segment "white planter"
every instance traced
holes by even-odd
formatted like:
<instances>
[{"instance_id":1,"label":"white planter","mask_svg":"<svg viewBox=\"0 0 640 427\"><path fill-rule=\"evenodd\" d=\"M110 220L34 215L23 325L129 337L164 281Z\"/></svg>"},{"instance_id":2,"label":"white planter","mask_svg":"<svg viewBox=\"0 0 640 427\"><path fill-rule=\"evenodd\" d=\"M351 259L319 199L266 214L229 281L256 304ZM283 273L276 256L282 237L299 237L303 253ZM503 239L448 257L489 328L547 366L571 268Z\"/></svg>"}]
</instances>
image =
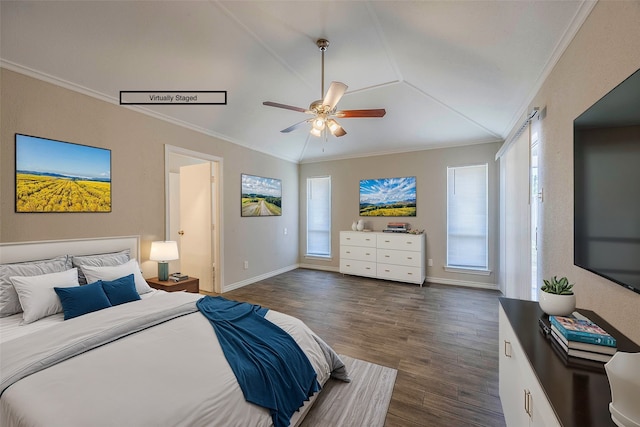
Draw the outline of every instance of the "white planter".
<instances>
[{"instance_id":1,"label":"white planter","mask_svg":"<svg viewBox=\"0 0 640 427\"><path fill-rule=\"evenodd\" d=\"M546 314L551 315L565 316L570 314L575 310L576 304L576 300L575 295L560 295L552 294L542 291L539 294L539 304L541 308Z\"/></svg>"},{"instance_id":2,"label":"white planter","mask_svg":"<svg viewBox=\"0 0 640 427\"><path fill-rule=\"evenodd\" d=\"M618 351L604 366L607 374L611 389L612 401L609 406L612 419L617 426L625 427L630 426L640 426L640 407L638 404L638 396L640 396L640 353L627 353Z\"/></svg>"}]
</instances>

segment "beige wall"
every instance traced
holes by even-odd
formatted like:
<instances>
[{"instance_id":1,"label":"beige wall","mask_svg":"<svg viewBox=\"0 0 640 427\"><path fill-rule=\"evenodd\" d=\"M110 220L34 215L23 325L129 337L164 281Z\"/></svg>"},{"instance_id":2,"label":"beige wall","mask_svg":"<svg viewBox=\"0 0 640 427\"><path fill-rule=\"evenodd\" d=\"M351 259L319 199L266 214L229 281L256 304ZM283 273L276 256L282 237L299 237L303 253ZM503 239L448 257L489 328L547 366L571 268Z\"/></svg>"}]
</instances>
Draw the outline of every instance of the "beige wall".
<instances>
[{"instance_id":1,"label":"beige wall","mask_svg":"<svg viewBox=\"0 0 640 427\"><path fill-rule=\"evenodd\" d=\"M600 1L596 6L535 97L531 106L547 107L546 117L534 123L533 131L539 131L542 159L541 184L544 189L544 201L541 206L542 220L542 256L540 262L543 277L566 275L575 285L578 307L592 309L636 342L640 344L640 295L573 265L573 120L604 95L640 67L640 1Z\"/></svg>"},{"instance_id":2,"label":"beige wall","mask_svg":"<svg viewBox=\"0 0 640 427\"><path fill-rule=\"evenodd\" d=\"M298 259L298 165L241 147L149 116L135 111L8 70L0 68L1 135L0 160L0 242L10 242L107 236L141 235L141 260L147 261L151 241L164 239L165 230L164 171L164 144L177 146L223 158L222 224L224 263L223 267L224 285L230 286L273 271L294 267ZM110 149L112 153L112 213L46 213L40 214L14 213L15 132ZM268 218L240 218L241 172L282 179L283 189L283 216ZM249 270L242 269L243 260L249 261ZM289 229L288 236L282 233L284 226Z\"/></svg>"},{"instance_id":3,"label":"beige wall","mask_svg":"<svg viewBox=\"0 0 640 427\"><path fill-rule=\"evenodd\" d=\"M300 164L300 247L302 264L338 271L339 267L339 230L350 230L353 220L364 219L366 227L380 232L391 221L408 222L413 229L424 229L426 233L427 257L433 259L433 267L427 267L428 280L440 283L495 287L497 283L498 255L498 187L499 171L495 156L500 144L494 143L443 149L436 149L400 154L304 164ZM491 274L487 276L446 272L444 268L446 261L446 167L488 163L489 187L489 266ZM417 217L395 218L359 217L359 180L364 179L399 177L416 176L417 198ZM329 260L304 259L306 244L306 179L310 177L331 175L332 185L332 248L333 258Z\"/></svg>"}]
</instances>

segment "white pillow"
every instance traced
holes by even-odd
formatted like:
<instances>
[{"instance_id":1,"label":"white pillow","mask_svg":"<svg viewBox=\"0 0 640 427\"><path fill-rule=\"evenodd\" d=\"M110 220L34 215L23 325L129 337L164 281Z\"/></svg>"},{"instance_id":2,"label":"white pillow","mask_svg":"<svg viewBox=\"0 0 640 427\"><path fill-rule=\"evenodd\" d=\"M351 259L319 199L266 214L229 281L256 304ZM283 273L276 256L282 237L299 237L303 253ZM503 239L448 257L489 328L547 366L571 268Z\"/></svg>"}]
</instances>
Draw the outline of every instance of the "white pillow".
<instances>
[{"instance_id":1,"label":"white pillow","mask_svg":"<svg viewBox=\"0 0 640 427\"><path fill-rule=\"evenodd\" d=\"M134 281L138 294L144 294L152 291L152 289L146 282L141 273L137 260L133 259L121 265L113 266L93 266L85 265L80 267L84 273L88 283L92 283L101 280L111 281L134 273Z\"/></svg>"},{"instance_id":2,"label":"white pillow","mask_svg":"<svg viewBox=\"0 0 640 427\"><path fill-rule=\"evenodd\" d=\"M59 298L53 288L56 287L68 287L79 286L77 272L77 268L73 268L68 271L32 276L14 276L10 278L17 293L23 310L23 323L28 324L40 319L57 313L62 312L62 306Z\"/></svg>"}]
</instances>

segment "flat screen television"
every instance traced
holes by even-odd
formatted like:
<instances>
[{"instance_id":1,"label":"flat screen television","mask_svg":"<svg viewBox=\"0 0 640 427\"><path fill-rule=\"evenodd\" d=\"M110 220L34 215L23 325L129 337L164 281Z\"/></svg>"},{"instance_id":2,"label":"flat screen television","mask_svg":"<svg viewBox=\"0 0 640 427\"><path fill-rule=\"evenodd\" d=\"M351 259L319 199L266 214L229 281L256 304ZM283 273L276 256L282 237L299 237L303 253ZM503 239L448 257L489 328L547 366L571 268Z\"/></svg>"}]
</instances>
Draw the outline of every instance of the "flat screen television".
<instances>
[{"instance_id":1,"label":"flat screen television","mask_svg":"<svg viewBox=\"0 0 640 427\"><path fill-rule=\"evenodd\" d=\"M574 120L574 264L640 294L640 68Z\"/></svg>"}]
</instances>

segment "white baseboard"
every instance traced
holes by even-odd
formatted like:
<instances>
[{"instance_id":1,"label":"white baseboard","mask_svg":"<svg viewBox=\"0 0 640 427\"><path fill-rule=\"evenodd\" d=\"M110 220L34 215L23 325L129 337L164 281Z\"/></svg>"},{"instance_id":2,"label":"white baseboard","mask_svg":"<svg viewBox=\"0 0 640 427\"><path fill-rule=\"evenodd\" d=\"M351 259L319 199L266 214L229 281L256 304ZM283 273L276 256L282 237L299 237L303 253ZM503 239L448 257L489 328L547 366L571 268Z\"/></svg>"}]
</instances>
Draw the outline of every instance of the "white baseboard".
<instances>
[{"instance_id":1,"label":"white baseboard","mask_svg":"<svg viewBox=\"0 0 640 427\"><path fill-rule=\"evenodd\" d=\"M226 292L246 286L261 280L267 279L274 276L296 269L300 267L297 263L283 268L278 270L273 271L257 276L237 282L223 286L222 293Z\"/></svg>"},{"instance_id":2,"label":"white baseboard","mask_svg":"<svg viewBox=\"0 0 640 427\"><path fill-rule=\"evenodd\" d=\"M318 270L334 272L339 272L339 267L328 266L324 266L315 264L299 264L299 268L303 268L307 269Z\"/></svg>"},{"instance_id":3,"label":"white baseboard","mask_svg":"<svg viewBox=\"0 0 640 427\"><path fill-rule=\"evenodd\" d=\"M335 272L339 272L339 268L330 266L324 266L313 264L295 264L289 266L241 281L224 286L222 292L226 292L246 286L254 283L298 268ZM426 282L448 285L478 288L492 290L500 290L497 284L458 280L426 276Z\"/></svg>"},{"instance_id":4,"label":"white baseboard","mask_svg":"<svg viewBox=\"0 0 640 427\"><path fill-rule=\"evenodd\" d=\"M459 280L427 276L426 278L426 282L431 283L468 287L485 289L494 290L499 290L498 284L477 282L463 280Z\"/></svg>"}]
</instances>

